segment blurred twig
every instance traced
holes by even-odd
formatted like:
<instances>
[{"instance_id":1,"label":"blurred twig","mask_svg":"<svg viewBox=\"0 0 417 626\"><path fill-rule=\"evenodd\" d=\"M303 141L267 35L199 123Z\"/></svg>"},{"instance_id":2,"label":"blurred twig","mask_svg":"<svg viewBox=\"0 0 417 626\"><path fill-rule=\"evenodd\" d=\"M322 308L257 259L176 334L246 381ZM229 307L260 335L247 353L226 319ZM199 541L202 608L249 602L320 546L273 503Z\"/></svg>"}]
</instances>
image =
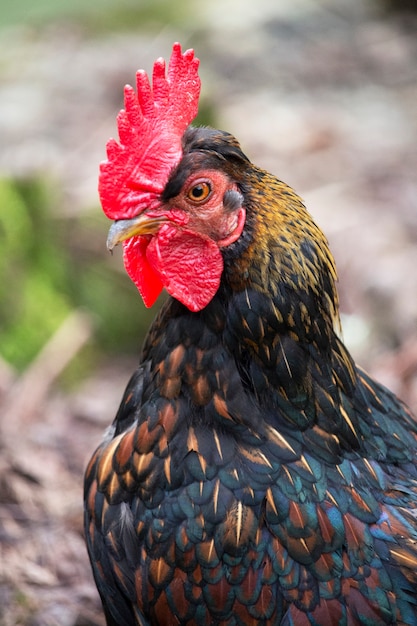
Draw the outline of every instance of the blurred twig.
<instances>
[{"instance_id":1,"label":"blurred twig","mask_svg":"<svg viewBox=\"0 0 417 626\"><path fill-rule=\"evenodd\" d=\"M10 388L16 380L16 372L14 368L6 361L0 356L0 393L5 394Z\"/></svg>"},{"instance_id":2,"label":"blurred twig","mask_svg":"<svg viewBox=\"0 0 417 626\"><path fill-rule=\"evenodd\" d=\"M3 443L26 427L34 415L39 412L44 404L51 386L59 375L71 361L92 335L92 317L83 311L74 310L65 320L21 376L12 385L5 397L2 413L2 420L0 426Z\"/></svg>"}]
</instances>

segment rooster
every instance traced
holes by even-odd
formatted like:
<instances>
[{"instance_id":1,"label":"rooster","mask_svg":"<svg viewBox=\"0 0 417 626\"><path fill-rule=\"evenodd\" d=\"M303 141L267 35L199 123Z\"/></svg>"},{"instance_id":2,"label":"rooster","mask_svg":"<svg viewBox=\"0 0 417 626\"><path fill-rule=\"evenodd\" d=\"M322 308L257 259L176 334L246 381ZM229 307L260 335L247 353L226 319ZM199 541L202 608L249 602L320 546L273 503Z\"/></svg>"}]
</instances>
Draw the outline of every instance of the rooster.
<instances>
[{"instance_id":1,"label":"rooster","mask_svg":"<svg viewBox=\"0 0 417 626\"><path fill-rule=\"evenodd\" d=\"M279 179L251 164L232 135L218 130L189 126L197 112L200 84L196 56L175 43L167 73L162 59L155 62L152 84L144 71L137 72L137 90L125 87L125 108L118 117L120 143L110 139L100 173L99 191L104 213L114 221L109 233L108 249L123 242L125 266L147 306L152 306L164 287L169 296L149 331L138 368L130 380L114 422L89 463L85 478L85 529L89 555L108 626L252 626L417 625L417 426L405 405L356 365L340 338L335 265L326 240L295 192Z\"/></svg>"}]
</instances>

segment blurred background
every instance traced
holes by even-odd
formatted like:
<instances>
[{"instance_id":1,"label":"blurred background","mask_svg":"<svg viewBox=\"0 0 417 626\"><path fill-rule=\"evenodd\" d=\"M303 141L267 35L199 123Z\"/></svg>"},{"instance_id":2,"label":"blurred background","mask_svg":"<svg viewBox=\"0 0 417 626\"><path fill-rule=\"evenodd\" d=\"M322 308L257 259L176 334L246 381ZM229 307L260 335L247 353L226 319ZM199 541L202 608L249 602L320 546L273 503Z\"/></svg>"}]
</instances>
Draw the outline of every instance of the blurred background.
<instances>
[{"instance_id":1,"label":"blurred background","mask_svg":"<svg viewBox=\"0 0 417 626\"><path fill-rule=\"evenodd\" d=\"M82 474L85 463L113 418L125 385L137 361L142 338L156 310L146 311L135 288L125 274L119 250L108 256L105 244L109 223L99 208L97 193L98 163L105 158L106 139L116 134L115 116L122 105L123 85L134 82L137 68L150 69L157 56L169 57L174 40L194 49L201 60L202 96L198 121L236 134L249 158L295 188L327 236L336 259L345 339L357 361L417 410L417 0L215 0L205 3L165 0L15 0L0 11L0 626L104 626L82 538Z\"/></svg>"}]
</instances>

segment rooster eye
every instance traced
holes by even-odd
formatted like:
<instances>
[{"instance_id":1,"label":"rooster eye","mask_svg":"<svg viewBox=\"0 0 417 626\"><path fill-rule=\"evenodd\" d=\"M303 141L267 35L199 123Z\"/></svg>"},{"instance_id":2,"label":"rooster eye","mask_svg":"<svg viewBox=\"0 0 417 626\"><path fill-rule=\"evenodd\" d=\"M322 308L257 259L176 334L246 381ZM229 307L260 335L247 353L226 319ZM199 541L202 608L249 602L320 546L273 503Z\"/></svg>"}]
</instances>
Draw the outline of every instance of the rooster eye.
<instances>
[{"instance_id":1,"label":"rooster eye","mask_svg":"<svg viewBox=\"0 0 417 626\"><path fill-rule=\"evenodd\" d=\"M200 203L206 200L211 192L211 185L207 182L199 182L191 187L188 191L187 194L188 199L195 203Z\"/></svg>"}]
</instances>

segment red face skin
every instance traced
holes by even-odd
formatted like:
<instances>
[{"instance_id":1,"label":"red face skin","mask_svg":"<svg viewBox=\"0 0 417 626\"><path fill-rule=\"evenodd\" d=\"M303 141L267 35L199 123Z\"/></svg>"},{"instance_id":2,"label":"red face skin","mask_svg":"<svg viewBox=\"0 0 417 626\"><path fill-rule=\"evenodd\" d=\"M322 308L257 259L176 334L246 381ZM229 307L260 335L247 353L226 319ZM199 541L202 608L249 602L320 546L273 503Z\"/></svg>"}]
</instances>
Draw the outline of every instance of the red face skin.
<instances>
[{"instance_id":1,"label":"red face skin","mask_svg":"<svg viewBox=\"0 0 417 626\"><path fill-rule=\"evenodd\" d=\"M222 172L208 169L191 175L186 181L180 193L164 203L144 211L134 219L115 222L109 234L108 245L110 249L123 240L124 246L124 259L127 272L139 290L146 306L152 306L164 287L173 296L194 312L201 310L210 302L219 288L223 267L223 259L220 249L233 243L240 237L244 226L246 214L242 206L230 208L224 205L225 193L234 191L238 193L237 185Z\"/></svg>"}]
</instances>

